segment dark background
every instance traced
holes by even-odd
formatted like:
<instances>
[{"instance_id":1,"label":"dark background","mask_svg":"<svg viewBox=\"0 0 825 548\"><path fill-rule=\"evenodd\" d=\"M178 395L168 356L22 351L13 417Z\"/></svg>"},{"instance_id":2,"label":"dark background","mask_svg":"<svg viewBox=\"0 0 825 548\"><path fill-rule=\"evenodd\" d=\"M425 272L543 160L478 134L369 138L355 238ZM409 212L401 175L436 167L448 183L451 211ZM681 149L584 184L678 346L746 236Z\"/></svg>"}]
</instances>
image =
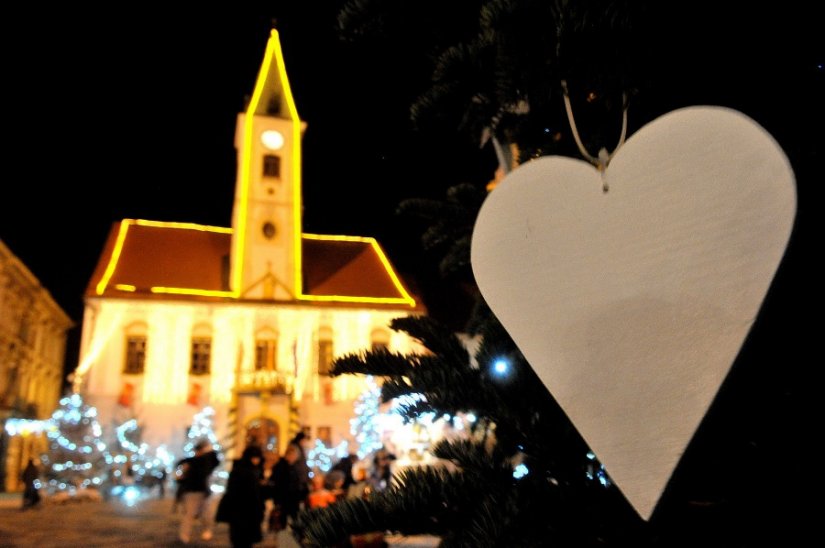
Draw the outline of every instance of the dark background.
<instances>
[{"instance_id":1,"label":"dark background","mask_svg":"<svg viewBox=\"0 0 825 548\"><path fill-rule=\"evenodd\" d=\"M445 131L415 132L409 120L409 104L429 86L430 66L424 52L402 51L397 42L385 49L341 42L336 30L339 1L299 6L276 2L261 8L205 9L187 14L148 10L121 15L98 10L50 11L48 15L27 10L4 14L2 40L4 79L2 164L6 171L0 194L0 236L77 323L82 319L82 295L112 223L128 217L230 226L235 177L234 129L236 116L252 88L274 18L281 33L288 73L301 117L309 124L305 137L304 227L311 232L377 236L393 261L434 314L458 325L464 303L438 282L432 262L422 253L418 239L423 228L395 215L395 208L404 197L443 197L446 187L462 180L482 184L491 178L496 165L491 147L480 148L462 136ZM819 188L817 162L822 160L823 78L825 74L819 11L796 1L762 12L743 2L693 4L651 9L639 28L650 49L646 86L630 109L630 131L671 109L690 104L720 104L744 111L774 135L789 156L798 176L800 210L795 242L813 231L813 215L806 210ZM73 332L66 369L75 367L78 325Z\"/></svg>"}]
</instances>

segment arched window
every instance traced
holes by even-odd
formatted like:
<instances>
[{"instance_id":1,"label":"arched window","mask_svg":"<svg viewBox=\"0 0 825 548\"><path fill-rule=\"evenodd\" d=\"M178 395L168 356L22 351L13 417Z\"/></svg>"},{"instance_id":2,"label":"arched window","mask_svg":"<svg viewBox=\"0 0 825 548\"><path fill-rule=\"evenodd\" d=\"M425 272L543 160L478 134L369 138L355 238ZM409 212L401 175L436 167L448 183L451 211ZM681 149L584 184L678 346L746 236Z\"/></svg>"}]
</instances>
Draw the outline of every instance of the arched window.
<instances>
[{"instance_id":1,"label":"arched window","mask_svg":"<svg viewBox=\"0 0 825 548\"><path fill-rule=\"evenodd\" d=\"M380 350L388 350L389 346L390 338L389 332L385 329L377 328L372 330L370 338L371 342L371 350L375 351Z\"/></svg>"}]
</instances>

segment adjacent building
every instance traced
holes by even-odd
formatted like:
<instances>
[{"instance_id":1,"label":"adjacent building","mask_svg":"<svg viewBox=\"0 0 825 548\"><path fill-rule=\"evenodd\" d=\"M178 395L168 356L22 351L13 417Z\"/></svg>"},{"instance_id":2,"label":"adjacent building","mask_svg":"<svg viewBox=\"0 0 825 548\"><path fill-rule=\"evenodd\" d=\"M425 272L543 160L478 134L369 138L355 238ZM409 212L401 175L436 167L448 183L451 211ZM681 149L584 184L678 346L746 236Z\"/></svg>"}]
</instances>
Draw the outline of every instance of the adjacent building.
<instances>
[{"instance_id":1,"label":"adjacent building","mask_svg":"<svg viewBox=\"0 0 825 548\"><path fill-rule=\"evenodd\" d=\"M405 353L418 350L416 341L387 327L392 318L425 312L409 292L375 238L305 233L302 226L302 136L306 125L299 118L286 74L277 31L273 30L248 107L237 118L235 143L238 167L231 228L125 218L114 225L86 291L79 365L74 377L75 387L99 412L101 426L110 428L134 417L140 422L143 442L179 453L193 416L206 406L213 407L218 437L237 449L254 442L271 451L282 451L288 438L302 428L328 445L349 439L354 400L366 389L365 380L350 376L332 378L327 374L334 357L379 346Z\"/></svg>"},{"instance_id":2,"label":"adjacent building","mask_svg":"<svg viewBox=\"0 0 825 548\"><path fill-rule=\"evenodd\" d=\"M49 418L56 407L63 387L63 374L68 330L74 326L72 321L30 271L0 240L0 490L15 491L23 489L19 482L20 472L29 458L37 460L46 445L45 436L40 429L30 429L26 424Z\"/></svg>"}]
</instances>

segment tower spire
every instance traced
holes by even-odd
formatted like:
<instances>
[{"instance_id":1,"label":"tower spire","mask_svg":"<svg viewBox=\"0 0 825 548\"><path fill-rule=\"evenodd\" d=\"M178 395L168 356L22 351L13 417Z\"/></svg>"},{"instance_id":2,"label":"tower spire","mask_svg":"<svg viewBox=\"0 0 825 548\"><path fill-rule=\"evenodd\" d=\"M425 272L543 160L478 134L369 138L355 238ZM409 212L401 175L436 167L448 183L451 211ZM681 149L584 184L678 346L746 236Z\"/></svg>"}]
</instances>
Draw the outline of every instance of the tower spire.
<instances>
[{"instance_id":1,"label":"tower spire","mask_svg":"<svg viewBox=\"0 0 825 548\"><path fill-rule=\"evenodd\" d=\"M302 293L301 236L301 141L305 125L299 118L285 69L278 31L273 28L251 98L245 112L239 114L236 126L236 145L238 156L238 170L233 217L233 234L231 264L231 288L236 297L284 300L293 300ZM260 287L256 282L269 272L276 277L279 289L275 295L260 294Z\"/></svg>"}]
</instances>

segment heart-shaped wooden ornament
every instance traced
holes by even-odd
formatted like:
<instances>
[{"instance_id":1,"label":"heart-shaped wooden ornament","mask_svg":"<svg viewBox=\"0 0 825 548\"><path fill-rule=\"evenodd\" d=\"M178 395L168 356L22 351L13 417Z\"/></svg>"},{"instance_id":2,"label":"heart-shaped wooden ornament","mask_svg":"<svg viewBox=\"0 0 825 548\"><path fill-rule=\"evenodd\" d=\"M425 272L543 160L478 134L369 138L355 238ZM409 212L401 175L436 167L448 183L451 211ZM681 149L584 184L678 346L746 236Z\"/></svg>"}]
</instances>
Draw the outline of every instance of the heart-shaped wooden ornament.
<instances>
[{"instance_id":1,"label":"heart-shaped wooden ornament","mask_svg":"<svg viewBox=\"0 0 825 548\"><path fill-rule=\"evenodd\" d=\"M473 231L471 263L481 293L550 392L561 405L621 491L642 517L648 520L675 467L733 363L755 319L785 251L795 218L796 198L793 170L780 147L764 129L740 112L720 107L696 106L673 111L640 128L618 151L603 175L589 163L565 157L545 157L528 162L507 175L485 200Z\"/></svg>"}]
</instances>

